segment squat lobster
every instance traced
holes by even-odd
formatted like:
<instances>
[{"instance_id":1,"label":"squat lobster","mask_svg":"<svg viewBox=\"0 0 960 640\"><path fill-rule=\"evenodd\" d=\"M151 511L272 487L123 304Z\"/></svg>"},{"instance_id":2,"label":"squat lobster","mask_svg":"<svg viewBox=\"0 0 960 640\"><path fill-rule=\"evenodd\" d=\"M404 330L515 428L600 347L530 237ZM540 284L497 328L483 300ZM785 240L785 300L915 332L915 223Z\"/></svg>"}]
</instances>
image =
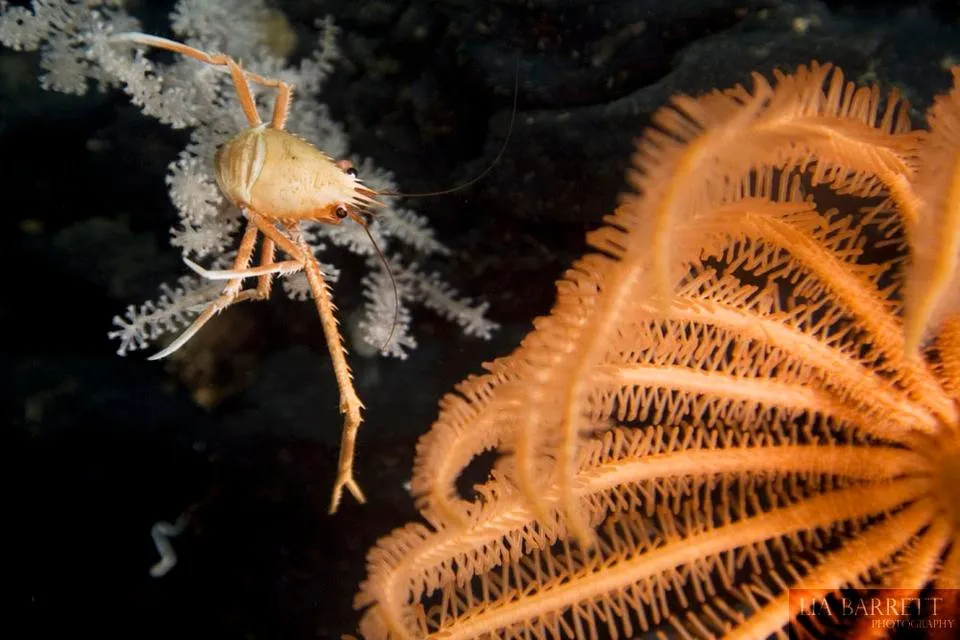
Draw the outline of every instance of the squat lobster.
<instances>
[{"instance_id":1,"label":"squat lobster","mask_svg":"<svg viewBox=\"0 0 960 640\"><path fill-rule=\"evenodd\" d=\"M236 135L218 149L214 162L216 180L225 197L242 211L247 223L231 270L208 271L187 260L187 264L204 278L228 280L220 296L208 305L185 331L150 360L163 359L184 345L217 313L238 302L268 298L274 275L304 271L321 320L340 395L340 411L344 416L337 474L329 511L336 512L345 487L361 504L366 500L353 475L354 452L363 406L355 390L329 287L320 266L301 233L300 222L306 220L338 225L346 216L367 228L360 210L379 205L376 192L362 185L350 161L336 162L309 143L284 130L294 88L289 83L243 70L236 61L227 55L211 54L172 40L136 32L111 35L110 41L129 42L169 50L228 70L250 128ZM270 123L263 123L257 111L250 83L278 90ZM250 266L258 233L263 235L258 266ZM257 277L256 289L242 289L242 280L249 277ZM275 261L277 248L290 258L283 261Z\"/></svg>"}]
</instances>

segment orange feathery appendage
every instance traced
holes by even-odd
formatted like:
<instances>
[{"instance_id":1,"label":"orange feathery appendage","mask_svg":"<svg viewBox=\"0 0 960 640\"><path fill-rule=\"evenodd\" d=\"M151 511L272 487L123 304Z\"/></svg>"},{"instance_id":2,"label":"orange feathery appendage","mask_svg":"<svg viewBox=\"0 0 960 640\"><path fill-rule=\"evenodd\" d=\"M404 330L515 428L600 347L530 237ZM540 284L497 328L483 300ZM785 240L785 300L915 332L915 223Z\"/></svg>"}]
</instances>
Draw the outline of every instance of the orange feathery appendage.
<instances>
[{"instance_id":1,"label":"orange feathery appendage","mask_svg":"<svg viewBox=\"0 0 960 640\"><path fill-rule=\"evenodd\" d=\"M929 132L923 136L918 154L921 168L914 184L915 191L921 200L921 216L907 231L913 251L906 289L906 348L912 353L948 313L960 311L960 70L954 68L954 87L950 92L937 98L928 113Z\"/></svg>"}]
</instances>

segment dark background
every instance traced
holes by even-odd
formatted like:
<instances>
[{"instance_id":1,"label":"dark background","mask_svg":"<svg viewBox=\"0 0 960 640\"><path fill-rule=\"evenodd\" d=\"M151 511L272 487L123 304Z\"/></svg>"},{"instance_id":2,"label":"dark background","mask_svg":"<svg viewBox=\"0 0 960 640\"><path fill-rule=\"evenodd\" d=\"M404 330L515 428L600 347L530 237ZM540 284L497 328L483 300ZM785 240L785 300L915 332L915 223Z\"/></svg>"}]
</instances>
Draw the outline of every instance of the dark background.
<instances>
[{"instance_id":1,"label":"dark background","mask_svg":"<svg viewBox=\"0 0 960 640\"><path fill-rule=\"evenodd\" d=\"M277 1L298 32L303 56L313 45L313 19L331 14L339 26L344 57L322 95L349 133L352 150L395 172L401 190L441 190L476 175L493 160L507 132L516 62L520 67L519 113L503 159L478 185L456 194L408 203L429 219L453 254L430 263L464 294L486 300L502 328L490 343L462 337L455 325L417 308L413 331L421 345L407 361L351 357L359 393L368 407L358 449L358 478L370 501L362 507L347 498L338 515L326 516L340 430L335 384L315 309L275 293L268 303L235 306L210 324L177 359L148 363L141 351L120 359L105 334L126 305L155 298L157 286L186 273L178 254L166 241L176 218L162 177L187 138L141 115L121 93L66 96L40 90L36 55L0 51L0 181L5 264L0 312L3 334L2 428L3 568L6 638L50 638L83 633L110 637L331 638L354 631L358 617L350 602L364 573L364 554L378 537L417 516L403 484L409 479L415 440L434 420L438 399L483 362L508 353L552 303L554 282L585 247L584 234L615 206L633 143L654 109L678 91L695 93L749 81L749 71L789 70L813 59L838 63L851 79L898 88L913 103L917 122L932 96L949 86L948 62L960 60L960 9L954 0L909 3L748 0ZM149 532L156 520L174 520L186 509L193 513L188 531L173 541L180 564L161 580L147 575L157 558ZM347 258L334 295L346 315L359 308L362 264ZM168 3L133 6L147 29L166 36Z\"/></svg>"}]
</instances>

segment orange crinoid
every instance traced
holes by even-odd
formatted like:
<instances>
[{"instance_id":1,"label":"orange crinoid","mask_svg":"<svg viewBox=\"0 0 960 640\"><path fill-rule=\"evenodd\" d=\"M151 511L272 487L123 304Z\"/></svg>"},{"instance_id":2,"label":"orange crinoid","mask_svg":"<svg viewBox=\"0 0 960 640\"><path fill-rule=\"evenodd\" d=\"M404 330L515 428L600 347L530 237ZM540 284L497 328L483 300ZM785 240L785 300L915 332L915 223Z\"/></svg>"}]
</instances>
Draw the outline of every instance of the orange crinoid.
<instances>
[{"instance_id":1,"label":"orange crinoid","mask_svg":"<svg viewBox=\"0 0 960 640\"><path fill-rule=\"evenodd\" d=\"M555 307L512 354L487 366L488 374L468 379L442 401L440 418L420 442L412 486L427 524L411 524L382 539L368 556L368 575L356 602L366 609L360 630L366 638L573 638L630 637L652 629L673 637L783 637L792 623L802 630L789 588L826 598L843 590L898 588L914 594L960 586L960 192L960 72L954 71L955 87L930 108L928 131L911 131L900 99L845 82L839 70L815 63L770 83L756 75L752 92L741 87L696 98L679 97L659 112L638 147L629 181L634 190L589 241L600 253L586 255L560 280ZM473 458L489 448L505 453L471 500L458 495L453 482ZM843 619L840 632L877 634L860 621ZM958 624L956 596L938 612Z\"/></svg>"}]
</instances>

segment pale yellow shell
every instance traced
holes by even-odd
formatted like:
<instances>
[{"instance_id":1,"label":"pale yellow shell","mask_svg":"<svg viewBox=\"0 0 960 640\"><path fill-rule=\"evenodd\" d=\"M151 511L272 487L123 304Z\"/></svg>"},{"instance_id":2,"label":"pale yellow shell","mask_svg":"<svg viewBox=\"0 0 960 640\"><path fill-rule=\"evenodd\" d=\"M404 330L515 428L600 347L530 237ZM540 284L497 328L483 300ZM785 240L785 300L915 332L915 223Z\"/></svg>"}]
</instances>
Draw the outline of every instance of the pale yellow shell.
<instances>
[{"instance_id":1,"label":"pale yellow shell","mask_svg":"<svg viewBox=\"0 0 960 640\"><path fill-rule=\"evenodd\" d=\"M215 173L221 191L237 206L250 208L268 217L281 220L309 219L327 223L338 223L341 218L335 211L341 206L361 208L375 204L373 191L363 186L357 178L343 171L331 158L309 143L288 132L263 125L246 130L225 143L218 151L215 158Z\"/></svg>"}]
</instances>

